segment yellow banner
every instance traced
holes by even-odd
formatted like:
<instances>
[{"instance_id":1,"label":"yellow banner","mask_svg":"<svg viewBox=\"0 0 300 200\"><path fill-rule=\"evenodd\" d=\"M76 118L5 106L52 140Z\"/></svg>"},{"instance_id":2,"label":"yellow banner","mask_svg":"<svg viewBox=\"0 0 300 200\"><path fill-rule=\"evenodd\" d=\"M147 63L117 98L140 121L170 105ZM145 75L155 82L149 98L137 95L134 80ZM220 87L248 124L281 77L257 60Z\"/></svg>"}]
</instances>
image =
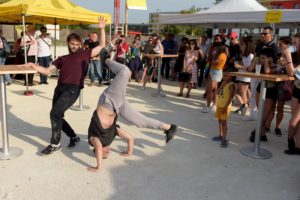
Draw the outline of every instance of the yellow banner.
<instances>
[{"instance_id":1,"label":"yellow banner","mask_svg":"<svg viewBox=\"0 0 300 200\"><path fill-rule=\"evenodd\" d=\"M280 23L282 19L282 12L280 11L267 11L265 17L265 22L268 23Z\"/></svg>"},{"instance_id":2,"label":"yellow banner","mask_svg":"<svg viewBox=\"0 0 300 200\"><path fill-rule=\"evenodd\" d=\"M147 1L145 0L127 0L127 8L130 9L143 10L147 10Z\"/></svg>"}]
</instances>

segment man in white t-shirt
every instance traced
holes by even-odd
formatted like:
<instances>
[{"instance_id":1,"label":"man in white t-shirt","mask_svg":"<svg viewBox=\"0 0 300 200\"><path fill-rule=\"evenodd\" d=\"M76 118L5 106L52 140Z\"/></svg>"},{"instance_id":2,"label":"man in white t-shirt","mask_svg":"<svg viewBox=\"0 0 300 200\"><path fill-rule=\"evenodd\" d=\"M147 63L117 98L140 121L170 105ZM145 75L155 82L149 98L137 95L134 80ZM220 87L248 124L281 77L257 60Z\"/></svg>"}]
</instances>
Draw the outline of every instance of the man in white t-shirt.
<instances>
[{"instance_id":1,"label":"man in white t-shirt","mask_svg":"<svg viewBox=\"0 0 300 200\"><path fill-rule=\"evenodd\" d=\"M37 56L39 65L44 67L47 68L49 67L49 63L51 62L51 42L52 44L51 38L47 32L47 28L44 26L43 25L40 29L41 33L36 39L38 47L38 49ZM40 83L38 84L48 84L46 75L40 74Z\"/></svg>"}]
</instances>

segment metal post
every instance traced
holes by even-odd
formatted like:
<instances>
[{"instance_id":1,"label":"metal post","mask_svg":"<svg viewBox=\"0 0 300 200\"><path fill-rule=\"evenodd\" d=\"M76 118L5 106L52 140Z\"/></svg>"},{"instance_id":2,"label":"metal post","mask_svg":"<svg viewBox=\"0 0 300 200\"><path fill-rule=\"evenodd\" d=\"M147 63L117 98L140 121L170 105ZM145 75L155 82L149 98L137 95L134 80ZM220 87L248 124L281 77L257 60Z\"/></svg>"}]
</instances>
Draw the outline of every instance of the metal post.
<instances>
[{"instance_id":1,"label":"metal post","mask_svg":"<svg viewBox=\"0 0 300 200\"><path fill-rule=\"evenodd\" d=\"M85 111L90 109L90 107L88 106L84 106L83 103L83 90L81 90L79 97L79 105L77 106L73 106L69 109L76 111Z\"/></svg>"},{"instance_id":2,"label":"metal post","mask_svg":"<svg viewBox=\"0 0 300 200\"><path fill-rule=\"evenodd\" d=\"M23 31L23 35L24 41L23 39L24 44L23 42L24 46L24 59L26 65L27 62L27 49L25 35L26 37L25 21L25 16L26 15L22 14L22 21ZM28 73L26 73L25 76L26 87L26 91L24 93L25 96L29 96L33 95L33 92L31 91L29 91L28 82ZM21 43L22 41L22 36L21 38Z\"/></svg>"},{"instance_id":3,"label":"metal post","mask_svg":"<svg viewBox=\"0 0 300 200\"><path fill-rule=\"evenodd\" d=\"M162 56L158 57L158 64L157 62L158 66L158 72L156 73L158 73L157 77L158 75L157 82L157 90L156 94L154 94L151 96L158 97L166 97L166 95L162 93L161 92L161 69L162 57L160 57Z\"/></svg>"},{"instance_id":4,"label":"metal post","mask_svg":"<svg viewBox=\"0 0 300 200\"><path fill-rule=\"evenodd\" d=\"M260 148L260 141L261 135L262 123L264 111L264 107L266 92L265 81L263 80L261 81L260 94L258 116L255 133L255 139L254 146L252 147L246 147L241 149L240 151L243 155L254 158L261 159L267 159L272 157L272 153L264 149Z\"/></svg>"},{"instance_id":5,"label":"metal post","mask_svg":"<svg viewBox=\"0 0 300 200\"><path fill-rule=\"evenodd\" d=\"M7 119L6 108L7 110L6 103L6 88L4 79L4 75L1 75L0 78L0 90L1 98L0 98L2 110L1 108L1 122L2 128L1 126L2 132L2 138L3 142L2 151L0 151L0 160L9 160L9 159L17 157L22 154L23 150L19 148L15 147L13 147L9 148L9 142L7 130Z\"/></svg>"},{"instance_id":6,"label":"metal post","mask_svg":"<svg viewBox=\"0 0 300 200\"><path fill-rule=\"evenodd\" d=\"M124 25L125 32L125 36L127 39L128 33L128 11L127 0L125 2L125 27Z\"/></svg>"}]
</instances>

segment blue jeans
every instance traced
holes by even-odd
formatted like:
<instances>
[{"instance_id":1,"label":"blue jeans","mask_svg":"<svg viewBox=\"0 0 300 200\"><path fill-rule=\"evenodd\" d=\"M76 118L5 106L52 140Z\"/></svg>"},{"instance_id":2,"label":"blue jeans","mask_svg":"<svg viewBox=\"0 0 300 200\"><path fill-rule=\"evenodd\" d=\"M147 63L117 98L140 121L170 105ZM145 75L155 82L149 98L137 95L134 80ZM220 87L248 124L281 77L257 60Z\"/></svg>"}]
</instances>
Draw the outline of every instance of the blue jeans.
<instances>
[{"instance_id":1,"label":"blue jeans","mask_svg":"<svg viewBox=\"0 0 300 200\"><path fill-rule=\"evenodd\" d=\"M12 82L12 80L9 74L6 74L4 75L4 79L7 83L11 84ZM2 57L0 57L0 65L4 65L6 60L6 58Z\"/></svg>"},{"instance_id":2,"label":"blue jeans","mask_svg":"<svg viewBox=\"0 0 300 200\"><path fill-rule=\"evenodd\" d=\"M95 72L96 74L96 75L98 78L99 83L103 82L102 81L102 67L100 61L101 60L91 60L90 63L90 76L91 82L94 82L95 80Z\"/></svg>"},{"instance_id":3,"label":"blue jeans","mask_svg":"<svg viewBox=\"0 0 300 200\"><path fill-rule=\"evenodd\" d=\"M47 56L43 57L38 57L38 63L39 65L44 67L47 68L49 67L49 63L51 62L51 56ZM46 83L47 81L47 76L42 74L40 74L40 82L42 83Z\"/></svg>"}]
</instances>

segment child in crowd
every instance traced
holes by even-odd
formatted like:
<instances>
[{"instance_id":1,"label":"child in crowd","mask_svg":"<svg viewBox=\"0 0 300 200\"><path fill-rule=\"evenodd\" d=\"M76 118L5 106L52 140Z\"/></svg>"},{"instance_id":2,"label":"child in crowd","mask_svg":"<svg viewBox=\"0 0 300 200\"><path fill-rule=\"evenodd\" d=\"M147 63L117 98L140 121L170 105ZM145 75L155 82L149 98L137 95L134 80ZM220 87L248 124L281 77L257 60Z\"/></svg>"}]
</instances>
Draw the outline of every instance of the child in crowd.
<instances>
[{"instance_id":1,"label":"child in crowd","mask_svg":"<svg viewBox=\"0 0 300 200\"><path fill-rule=\"evenodd\" d=\"M218 119L219 123L219 127L220 135L213 138L213 141L221 141L221 147L225 149L228 145L228 140L226 139L227 131L227 120L231 109L231 105L234 94L235 89L234 84L232 81L232 77L229 75L225 73L224 75L223 73L223 80L217 92L218 96L217 105L215 116Z\"/></svg>"}]
</instances>

